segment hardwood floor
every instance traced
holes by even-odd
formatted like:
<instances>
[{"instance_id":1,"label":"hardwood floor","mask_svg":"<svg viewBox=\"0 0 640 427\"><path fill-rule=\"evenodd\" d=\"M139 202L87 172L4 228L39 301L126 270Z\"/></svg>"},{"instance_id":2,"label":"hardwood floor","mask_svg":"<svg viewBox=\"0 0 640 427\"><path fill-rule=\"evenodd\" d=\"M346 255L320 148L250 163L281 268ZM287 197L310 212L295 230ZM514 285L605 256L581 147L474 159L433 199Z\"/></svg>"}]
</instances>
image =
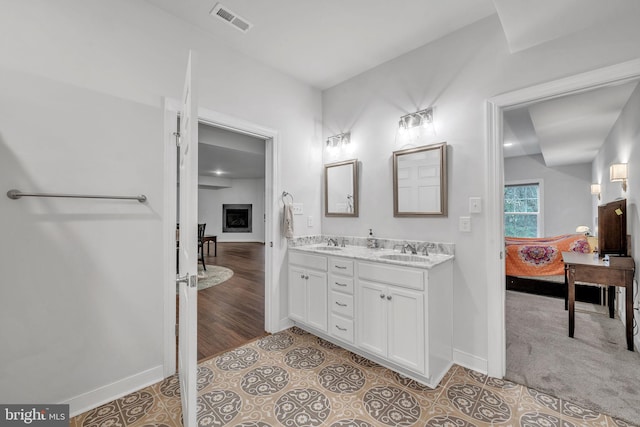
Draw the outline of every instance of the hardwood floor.
<instances>
[{"instance_id":1,"label":"hardwood floor","mask_svg":"<svg viewBox=\"0 0 640 427\"><path fill-rule=\"evenodd\" d=\"M214 250L211 246L211 256L207 256L205 247L205 264L223 266L234 270L234 276L225 282L198 292L198 360L202 360L244 344L252 339L265 335L264 326L264 255L265 245L261 243L222 243L218 242L217 257L213 256Z\"/></svg>"}]
</instances>

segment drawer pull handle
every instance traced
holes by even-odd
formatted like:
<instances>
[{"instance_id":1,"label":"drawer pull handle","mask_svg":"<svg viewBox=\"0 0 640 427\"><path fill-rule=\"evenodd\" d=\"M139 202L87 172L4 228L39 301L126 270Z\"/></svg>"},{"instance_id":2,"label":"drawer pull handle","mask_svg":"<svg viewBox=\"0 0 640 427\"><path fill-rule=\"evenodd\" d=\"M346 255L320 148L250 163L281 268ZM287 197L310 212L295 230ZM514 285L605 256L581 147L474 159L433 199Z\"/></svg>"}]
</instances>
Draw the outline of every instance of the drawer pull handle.
<instances>
[{"instance_id":1,"label":"drawer pull handle","mask_svg":"<svg viewBox=\"0 0 640 427\"><path fill-rule=\"evenodd\" d=\"M344 284L338 282L333 282L338 286L345 287L348 285Z\"/></svg>"},{"instance_id":2,"label":"drawer pull handle","mask_svg":"<svg viewBox=\"0 0 640 427\"><path fill-rule=\"evenodd\" d=\"M337 301L334 303L341 307L347 307L347 304L343 304Z\"/></svg>"},{"instance_id":3,"label":"drawer pull handle","mask_svg":"<svg viewBox=\"0 0 640 427\"><path fill-rule=\"evenodd\" d=\"M385 298L385 295L384 294L380 294L380 298L383 299Z\"/></svg>"},{"instance_id":4,"label":"drawer pull handle","mask_svg":"<svg viewBox=\"0 0 640 427\"><path fill-rule=\"evenodd\" d=\"M392 296L390 295L386 297L388 301L389 300L392 300Z\"/></svg>"},{"instance_id":5,"label":"drawer pull handle","mask_svg":"<svg viewBox=\"0 0 640 427\"><path fill-rule=\"evenodd\" d=\"M335 325L338 330L343 331L347 331L347 329L345 328L341 328L340 326L336 325Z\"/></svg>"},{"instance_id":6,"label":"drawer pull handle","mask_svg":"<svg viewBox=\"0 0 640 427\"><path fill-rule=\"evenodd\" d=\"M342 266L334 265L335 268L341 269L345 269L347 268L346 266Z\"/></svg>"}]
</instances>

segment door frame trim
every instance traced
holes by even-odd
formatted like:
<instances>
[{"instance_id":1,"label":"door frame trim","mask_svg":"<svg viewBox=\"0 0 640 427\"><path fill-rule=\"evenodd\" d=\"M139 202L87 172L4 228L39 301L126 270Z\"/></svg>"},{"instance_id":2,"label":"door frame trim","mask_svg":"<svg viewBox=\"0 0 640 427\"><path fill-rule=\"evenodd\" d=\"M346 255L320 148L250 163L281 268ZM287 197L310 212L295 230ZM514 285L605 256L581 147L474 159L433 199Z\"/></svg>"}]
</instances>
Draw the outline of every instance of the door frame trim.
<instances>
[{"instance_id":1,"label":"door frame trim","mask_svg":"<svg viewBox=\"0 0 640 427\"><path fill-rule=\"evenodd\" d=\"M488 296L487 301L488 375L501 378L506 374L505 266L503 255L504 248L503 199L504 172L503 151L503 111L567 95L576 94L599 88L628 82L640 78L640 58L614 65L605 67L502 94L488 99L486 103L487 131L485 158L488 169L486 181L487 211L486 231L487 279Z\"/></svg>"},{"instance_id":2,"label":"door frame trim","mask_svg":"<svg viewBox=\"0 0 640 427\"><path fill-rule=\"evenodd\" d=\"M264 190L265 206L265 294L264 327L266 332L277 332L279 328L280 298L280 289L275 278L276 270L274 248L270 244L278 235L277 205L276 188L279 188L279 177L277 165L279 142L279 131L232 116L205 108L198 107L198 122L207 124L240 133L260 138L265 140L265 186ZM179 101L172 98L163 98L164 170L164 220L163 225L165 294L164 309L164 375L167 377L174 374L176 369L175 352L175 328L176 322L175 277L176 265L175 252L172 248L175 242L176 202L177 193L176 186L177 163L174 132L179 108Z\"/></svg>"}]
</instances>

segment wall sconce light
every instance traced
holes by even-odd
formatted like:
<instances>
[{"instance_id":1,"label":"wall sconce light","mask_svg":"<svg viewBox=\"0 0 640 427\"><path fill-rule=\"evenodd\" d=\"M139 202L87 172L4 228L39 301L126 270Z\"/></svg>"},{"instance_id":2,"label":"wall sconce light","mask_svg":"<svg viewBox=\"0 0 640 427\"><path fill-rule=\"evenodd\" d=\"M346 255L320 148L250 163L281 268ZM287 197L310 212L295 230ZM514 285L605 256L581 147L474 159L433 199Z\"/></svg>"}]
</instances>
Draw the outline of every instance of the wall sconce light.
<instances>
[{"instance_id":1,"label":"wall sconce light","mask_svg":"<svg viewBox=\"0 0 640 427\"><path fill-rule=\"evenodd\" d=\"M601 185L599 184L591 184L591 194L593 195L597 195L599 201L601 199L601 195L600 197L601 191Z\"/></svg>"},{"instance_id":2,"label":"wall sconce light","mask_svg":"<svg viewBox=\"0 0 640 427\"><path fill-rule=\"evenodd\" d=\"M326 148L329 149L341 147L345 147L349 145L351 141L350 138L350 132L347 132L336 135L328 137L326 141Z\"/></svg>"},{"instance_id":3,"label":"wall sconce light","mask_svg":"<svg viewBox=\"0 0 640 427\"><path fill-rule=\"evenodd\" d=\"M399 130L401 133L409 129L420 126L428 128L433 126L433 108L428 108L419 111L402 116L399 121Z\"/></svg>"},{"instance_id":4,"label":"wall sconce light","mask_svg":"<svg viewBox=\"0 0 640 427\"><path fill-rule=\"evenodd\" d=\"M617 164L612 164L610 167L610 182L622 182L622 187L623 191L627 192L628 165L626 163L621 163Z\"/></svg>"}]
</instances>

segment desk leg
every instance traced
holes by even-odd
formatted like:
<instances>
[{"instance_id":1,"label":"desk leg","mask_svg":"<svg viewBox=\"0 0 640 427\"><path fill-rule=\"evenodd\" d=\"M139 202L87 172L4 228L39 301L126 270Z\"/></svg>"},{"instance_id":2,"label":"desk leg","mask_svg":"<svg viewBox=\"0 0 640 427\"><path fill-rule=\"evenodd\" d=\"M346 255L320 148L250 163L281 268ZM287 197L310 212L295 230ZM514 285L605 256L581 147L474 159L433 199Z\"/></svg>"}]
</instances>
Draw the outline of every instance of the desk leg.
<instances>
[{"instance_id":1,"label":"desk leg","mask_svg":"<svg viewBox=\"0 0 640 427\"><path fill-rule=\"evenodd\" d=\"M608 286L607 290L607 294L608 296L607 300L609 311L609 317L613 319L615 316L615 291L616 287L614 286Z\"/></svg>"},{"instance_id":2,"label":"desk leg","mask_svg":"<svg viewBox=\"0 0 640 427\"><path fill-rule=\"evenodd\" d=\"M626 270L625 273L625 313L626 333L627 347L629 351L634 351L633 332L634 315L633 311L633 272Z\"/></svg>"},{"instance_id":3,"label":"desk leg","mask_svg":"<svg viewBox=\"0 0 640 427\"><path fill-rule=\"evenodd\" d=\"M569 322L569 337L574 337L575 319L575 266L571 265L568 269L568 300Z\"/></svg>"}]
</instances>

